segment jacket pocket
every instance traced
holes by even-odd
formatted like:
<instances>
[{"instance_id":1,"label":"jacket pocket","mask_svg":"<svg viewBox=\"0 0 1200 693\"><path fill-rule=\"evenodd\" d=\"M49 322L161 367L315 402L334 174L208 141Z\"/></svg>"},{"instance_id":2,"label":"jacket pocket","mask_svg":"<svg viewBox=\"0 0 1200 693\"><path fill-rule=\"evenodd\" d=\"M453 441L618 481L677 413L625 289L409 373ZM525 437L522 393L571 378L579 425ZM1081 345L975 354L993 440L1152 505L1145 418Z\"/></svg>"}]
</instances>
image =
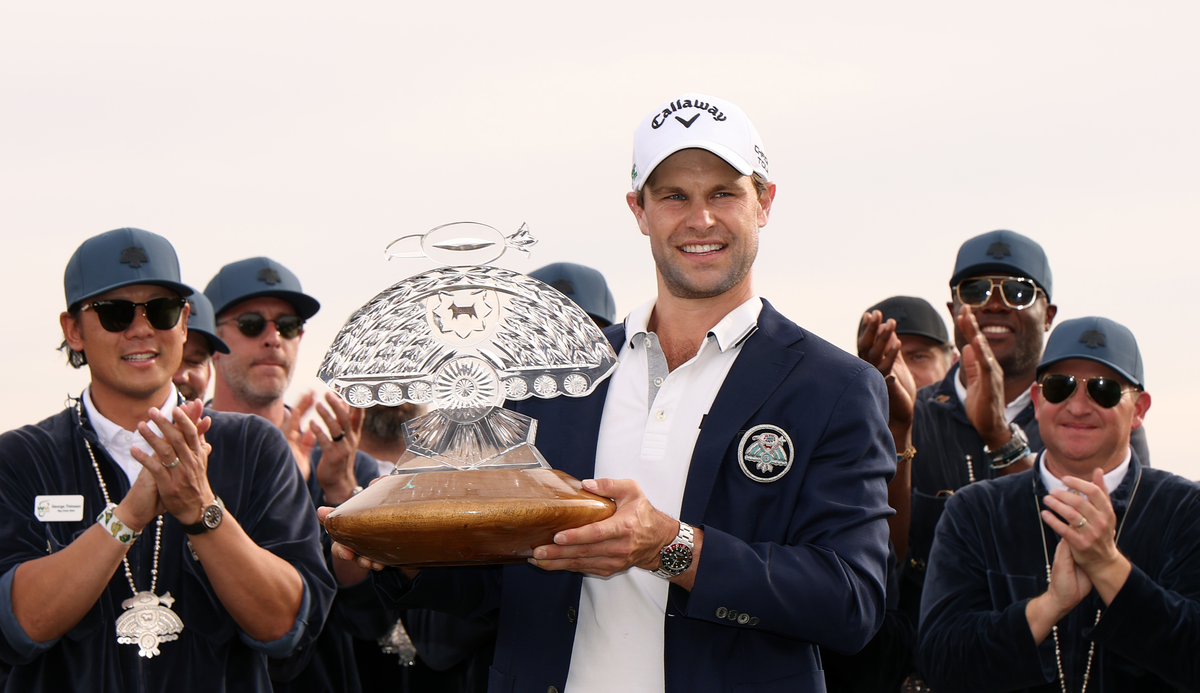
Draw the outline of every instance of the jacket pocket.
<instances>
[{"instance_id":1,"label":"jacket pocket","mask_svg":"<svg viewBox=\"0 0 1200 693\"><path fill-rule=\"evenodd\" d=\"M1013 604L1026 599L1036 597L1041 591L1036 577L1023 575L1011 575L989 570L987 570L987 578L989 591L992 601L992 608L996 611L1002 611Z\"/></svg>"}]
</instances>

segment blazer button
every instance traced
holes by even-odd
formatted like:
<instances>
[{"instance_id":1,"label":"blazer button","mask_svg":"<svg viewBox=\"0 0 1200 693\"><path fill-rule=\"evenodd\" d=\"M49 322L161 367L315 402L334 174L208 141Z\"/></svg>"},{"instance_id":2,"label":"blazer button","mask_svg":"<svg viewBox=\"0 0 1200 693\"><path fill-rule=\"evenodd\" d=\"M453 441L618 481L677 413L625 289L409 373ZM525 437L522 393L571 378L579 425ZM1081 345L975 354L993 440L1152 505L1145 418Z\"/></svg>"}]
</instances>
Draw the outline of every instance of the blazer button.
<instances>
[{"instance_id":1,"label":"blazer button","mask_svg":"<svg viewBox=\"0 0 1200 693\"><path fill-rule=\"evenodd\" d=\"M760 621L759 617L752 617L749 622L749 625L753 626L757 625Z\"/></svg>"},{"instance_id":2,"label":"blazer button","mask_svg":"<svg viewBox=\"0 0 1200 693\"><path fill-rule=\"evenodd\" d=\"M716 611L716 617L719 619L723 619L727 617L728 611L726 607L719 607Z\"/></svg>"},{"instance_id":3,"label":"blazer button","mask_svg":"<svg viewBox=\"0 0 1200 693\"><path fill-rule=\"evenodd\" d=\"M547 692L548 693L558 693L558 689L554 686L553 685L548 687Z\"/></svg>"},{"instance_id":4,"label":"blazer button","mask_svg":"<svg viewBox=\"0 0 1200 693\"><path fill-rule=\"evenodd\" d=\"M577 615L577 610L573 607L568 607L567 612L567 618L570 623L575 623Z\"/></svg>"},{"instance_id":5,"label":"blazer button","mask_svg":"<svg viewBox=\"0 0 1200 693\"><path fill-rule=\"evenodd\" d=\"M750 617L747 613L742 613L737 617L737 622L742 625L746 624L750 621Z\"/></svg>"},{"instance_id":6,"label":"blazer button","mask_svg":"<svg viewBox=\"0 0 1200 693\"><path fill-rule=\"evenodd\" d=\"M729 610L727 615L727 619L731 621L735 621L739 618L739 613L735 610Z\"/></svg>"}]
</instances>

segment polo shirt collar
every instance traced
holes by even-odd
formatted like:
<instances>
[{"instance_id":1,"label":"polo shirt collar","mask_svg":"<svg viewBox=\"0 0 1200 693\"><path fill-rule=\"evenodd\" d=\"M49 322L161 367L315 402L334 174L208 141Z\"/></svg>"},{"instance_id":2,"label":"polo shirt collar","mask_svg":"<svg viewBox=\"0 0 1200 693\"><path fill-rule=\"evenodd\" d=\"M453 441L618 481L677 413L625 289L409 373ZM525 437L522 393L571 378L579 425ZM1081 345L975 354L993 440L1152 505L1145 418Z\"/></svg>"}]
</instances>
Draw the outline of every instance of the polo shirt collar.
<instances>
[{"instance_id":1,"label":"polo shirt collar","mask_svg":"<svg viewBox=\"0 0 1200 693\"><path fill-rule=\"evenodd\" d=\"M721 352L740 346L757 328L757 321L763 307L762 299L757 296L752 296L727 314L709 330L707 336L714 338ZM652 314L656 301L650 300L632 311L625 321L627 345L635 346L635 339L647 333L648 322Z\"/></svg>"},{"instance_id":2,"label":"polo shirt collar","mask_svg":"<svg viewBox=\"0 0 1200 693\"><path fill-rule=\"evenodd\" d=\"M1132 447L1130 447L1123 461L1116 467L1104 475L1104 481L1110 497L1121 484L1129 470L1132 456ZM1069 490L1061 480L1053 476L1047 469L1045 463L1045 450L1038 457L1038 472L1043 486L1048 492L1054 490ZM1090 482L1090 478L1085 480Z\"/></svg>"},{"instance_id":3,"label":"polo shirt collar","mask_svg":"<svg viewBox=\"0 0 1200 693\"><path fill-rule=\"evenodd\" d=\"M108 449L118 435L125 432L121 427L102 415L94 404L90 395L90 386L84 392L84 403L89 421L101 445ZM173 382L168 396L159 408L167 419L173 422L174 403L178 401L178 394ZM161 434L154 422L149 422L150 428L157 433ZM130 431L135 435L140 438L140 433L136 431Z\"/></svg>"}]
</instances>

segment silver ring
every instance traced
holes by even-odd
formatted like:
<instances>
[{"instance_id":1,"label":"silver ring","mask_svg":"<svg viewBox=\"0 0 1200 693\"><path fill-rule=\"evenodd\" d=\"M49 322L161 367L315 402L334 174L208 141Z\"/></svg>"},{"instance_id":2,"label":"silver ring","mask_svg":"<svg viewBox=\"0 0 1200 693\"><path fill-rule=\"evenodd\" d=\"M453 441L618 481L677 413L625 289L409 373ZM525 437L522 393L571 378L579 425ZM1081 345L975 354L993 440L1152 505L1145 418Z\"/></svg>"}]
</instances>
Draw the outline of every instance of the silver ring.
<instances>
[{"instance_id":1,"label":"silver ring","mask_svg":"<svg viewBox=\"0 0 1200 693\"><path fill-rule=\"evenodd\" d=\"M171 463L163 463L163 466L169 469L172 469L180 464L180 459L176 456Z\"/></svg>"},{"instance_id":2,"label":"silver ring","mask_svg":"<svg viewBox=\"0 0 1200 693\"><path fill-rule=\"evenodd\" d=\"M1077 529L1081 528L1088 523L1088 518L1081 516L1078 522L1073 526Z\"/></svg>"}]
</instances>

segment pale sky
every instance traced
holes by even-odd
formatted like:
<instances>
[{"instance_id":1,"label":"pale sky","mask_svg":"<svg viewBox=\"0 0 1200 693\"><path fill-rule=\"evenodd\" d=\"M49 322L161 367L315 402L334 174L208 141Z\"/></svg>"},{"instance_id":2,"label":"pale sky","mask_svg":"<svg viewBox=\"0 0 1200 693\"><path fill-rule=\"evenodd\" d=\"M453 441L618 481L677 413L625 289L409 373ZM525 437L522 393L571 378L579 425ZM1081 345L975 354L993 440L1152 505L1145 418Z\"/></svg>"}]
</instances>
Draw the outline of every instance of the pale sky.
<instances>
[{"instance_id":1,"label":"pale sky","mask_svg":"<svg viewBox=\"0 0 1200 693\"><path fill-rule=\"evenodd\" d=\"M955 254L963 239L1004 227L1038 239L1051 258L1059 320L1099 313L1131 327L1141 344L1153 404L1146 421L1154 465L1200 479L1200 465L1190 440L1191 385L1200 381L1197 322L1187 311L1197 274L1200 173L1200 7L1194 3L1008 2L719 3L700 0L686 3L202 3L9 3L0 13L0 263L7 333L0 431L51 416L87 383L57 352L65 261L84 238L130 225L167 236L179 252L185 281L201 289L222 264L268 254L293 270L324 308L309 324L290 401L312 386L323 353L349 314L385 287L433 263L383 260L388 241L454 220L482 221L511 234L525 221L539 241L530 259L508 254L498 264L527 272L555 260L588 263L608 276L621 316L654 295L649 249L626 207L633 128L655 106L687 90L717 95L741 105L761 132L779 190L755 271L757 291L803 327L851 351L860 311L890 294L918 295L944 305Z\"/></svg>"}]
</instances>

